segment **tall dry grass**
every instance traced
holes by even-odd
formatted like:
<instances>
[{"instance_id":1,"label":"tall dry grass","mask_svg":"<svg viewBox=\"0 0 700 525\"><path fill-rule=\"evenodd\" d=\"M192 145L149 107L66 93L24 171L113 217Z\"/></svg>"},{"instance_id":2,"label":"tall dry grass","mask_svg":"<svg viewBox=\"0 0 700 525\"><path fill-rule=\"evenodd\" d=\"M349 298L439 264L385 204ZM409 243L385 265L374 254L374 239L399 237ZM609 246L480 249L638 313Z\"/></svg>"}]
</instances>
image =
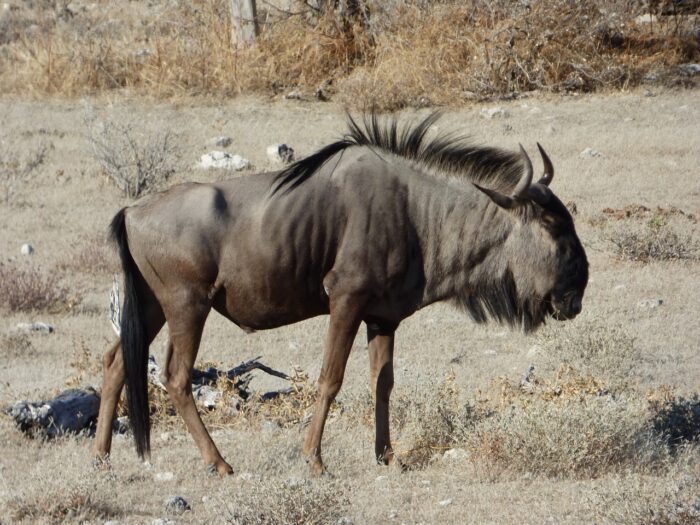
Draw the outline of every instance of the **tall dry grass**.
<instances>
[{"instance_id":1,"label":"tall dry grass","mask_svg":"<svg viewBox=\"0 0 700 525\"><path fill-rule=\"evenodd\" d=\"M644 4L630 0L575 2L548 0L521 2L475 0L432 2L417 0L368 1L369 22L349 23L331 12L319 17L300 8L285 16L264 4L260 5L261 33L255 45L237 49L232 42L227 0L207 0L149 5L143 2L102 2L92 6L67 8L49 1L23 5L5 12L0 23L4 32L0 42L0 88L7 92L70 96L124 89L160 97L201 94L224 96L253 92L273 94L293 89L333 96L351 105L392 109L408 105L461 104L464 100L531 90L582 91L631 86L651 78L662 79L677 72L677 64L698 59L697 14L660 15L656 24L634 23Z\"/></svg>"}]
</instances>

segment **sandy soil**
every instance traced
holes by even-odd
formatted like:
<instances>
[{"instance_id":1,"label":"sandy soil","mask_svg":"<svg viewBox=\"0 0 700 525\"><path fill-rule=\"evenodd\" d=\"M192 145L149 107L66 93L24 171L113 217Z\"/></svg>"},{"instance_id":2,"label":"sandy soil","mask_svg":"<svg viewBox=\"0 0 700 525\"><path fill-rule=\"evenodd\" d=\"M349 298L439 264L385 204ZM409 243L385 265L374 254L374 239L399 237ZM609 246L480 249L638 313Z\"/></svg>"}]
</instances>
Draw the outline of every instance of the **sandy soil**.
<instances>
[{"instance_id":1,"label":"sandy soil","mask_svg":"<svg viewBox=\"0 0 700 525\"><path fill-rule=\"evenodd\" d=\"M570 97L537 97L448 111L439 126L471 133L477 142L515 149L520 141L533 152L535 140L543 144L555 163L556 175L552 188L566 202L575 201L577 228L590 258L591 276L582 314L573 324L584 329L592 322L620 326L635 337L638 360L629 377L640 391L667 384L684 396L700 391L699 264L697 260L633 262L618 259L608 237L627 225L643 226L648 217L614 220L602 210L633 205L684 211L668 217L668 225L692 243L698 243L698 225L688 214L700 217L700 91L668 91L645 97L644 92ZM31 262L47 272L57 272L65 286L82 298L68 314L2 312L0 334L9 334L17 323L38 320L52 323L57 331L49 336L33 335L27 353L0 346L0 406L22 399L47 398L78 373L73 365L83 347L96 362L112 337L107 312L111 274L82 268L57 269L103 235L114 212L130 202L101 174L87 147L83 120L88 104L103 118L137 122L150 132L169 130L177 134L181 166L172 181L217 179L231 175L194 169L198 156L212 149L210 139L223 134L234 139L228 150L250 158L255 170L270 169L264 149L270 144L286 141L301 157L343 133L344 109L330 104L239 99L224 104L198 100L172 104L118 98L81 101L34 102L0 99L0 137L4 148L27 158L43 144L49 147L46 160L0 206L0 261L23 262L19 246L28 241L36 249ZM307 476L299 453L301 429L215 429L215 438L237 474L223 481L206 477L192 441L180 426L162 440L156 427L151 470L140 466L129 439L115 440L112 474L91 471L88 438L68 438L50 444L25 439L6 418L0 418L0 508L13 502L88 492L102 509L93 520L112 519L135 524L163 516L163 499L181 493L194 510L174 519L178 522L223 521L252 477L283 481ZM468 467L437 463L415 473L375 466L372 461L372 427L356 425L342 414L329 423L324 440L325 460L335 477L330 484L350 499L345 514L358 523L589 523L599 518L599 496L626 487L665 482L641 476L614 474L596 479L553 480L537 476L489 481ZM497 326L478 327L463 314L439 304L408 319L397 334L395 397L432 393L448 371L453 371L458 385L467 392L486 387L497 376L517 379L531 363L538 365L537 341ZM254 356L283 371L297 366L315 377L319 372L325 317L274 331L247 335L213 313L208 322L198 358L230 366ZM340 402L349 404L367 392L368 366L363 334L359 335L351 356ZM508 111L508 117L482 118L481 109L498 105ZM153 482L154 472L174 472L172 481ZM662 298L659 308L639 307L640 300ZM99 385L99 375L90 370L81 381ZM260 390L274 384L263 376L253 383ZM601 152L597 157L579 156L586 147ZM163 353L160 339L152 347L157 356ZM15 519L0 510L1 524Z\"/></svg>"}]
</instances>

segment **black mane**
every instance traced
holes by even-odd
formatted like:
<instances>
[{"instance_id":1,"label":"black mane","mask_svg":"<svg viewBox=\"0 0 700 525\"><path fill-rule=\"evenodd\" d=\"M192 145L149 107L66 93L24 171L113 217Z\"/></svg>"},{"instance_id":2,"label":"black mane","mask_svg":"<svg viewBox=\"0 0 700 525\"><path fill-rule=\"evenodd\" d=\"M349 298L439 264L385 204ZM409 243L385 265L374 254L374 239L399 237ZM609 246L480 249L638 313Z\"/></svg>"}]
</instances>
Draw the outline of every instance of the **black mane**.
<instances>
[{"instance_id":1,"label":"black mane","mask_svg":"<svg viewBox=\"0 0 700 525\"><path fill-rule=\"evenodd\" d=\"M395 117L381 122L376 113L365 115L361 126L348 114L348 132L343 139L330 144L313 154L296 162L278 174L275 185L272 190L273 194L286 187L285 192L293 189L309 178L335 154L352 146L364 146L373 147L413 161L428 168L432 168L451 174L464 177L473 182L506 192L512 189L522 175L521 155L494 148L469 145L466 136L455 133L442 134L430 140L425 138L428 132L441 116L440 112L433 112L421 121L399 126Z\"/></svg>"}]
</instances>

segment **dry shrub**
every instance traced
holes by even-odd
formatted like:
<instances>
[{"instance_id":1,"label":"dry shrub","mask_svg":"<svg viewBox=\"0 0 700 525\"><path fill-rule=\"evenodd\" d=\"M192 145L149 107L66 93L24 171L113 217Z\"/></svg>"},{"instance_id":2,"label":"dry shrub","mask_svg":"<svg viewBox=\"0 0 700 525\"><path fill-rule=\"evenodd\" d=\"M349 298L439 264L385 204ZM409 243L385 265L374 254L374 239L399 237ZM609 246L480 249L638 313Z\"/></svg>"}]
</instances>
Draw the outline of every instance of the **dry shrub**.
<instances>
[{"instance_id":1,"label":"dry shrub","mask_svg":"<svg viewBox=\"0 0 700 525\"><path fill-rule=\"evenodd\" d=\"M28 334L20 332L10 332L12 333L0 335L0 354L6 358L11 357L21 357L25 358L35 356L37 353Z\"/></svg>"},{"instance_id":2,"label":"dry shrub","mask_svg":"<svg viewBox=\"0 0 700 525\"><path fill-rule=\"evenodd\" d=\"M119 273L119 265L115 250L109 245L104 235L84 236L76 242L71 244L71 248L69 254L57 264L57 268L65 272L98 275Z\"/></svg>"},{"instance_id":3,"label":"dry shrub","mask_svg":"<svg viewBox=\"0 0 700 525\"><path fill-rule=\"evenodd\" d=\"M0 139L0 198L6 205L15 204L15 196L19 185L27 183L30 178L40 165L41 166L45 161L50 148L47 143L41 142L28 154L22 157L16 153L17 146L8 140Z\"/></svg>"},{"instance_id":4,"label":"dry shrub","mask_svg":"<svg viewBox=\"0 0 700 525\"><path fill-rule=\"evenodd\" d=\"M85 484L67 488L53 487L49 490L34 494L17 496L9 501L5 516L15 522L24 521L56 524L69 523L81 523L108 518L115 515L115 511L105 504L95 500L93 494L95 489Z\"/></svg>"},{"instance_id":5,"label":"dry shrub","mask_svg":"<svg viewBox=\"0 0 700 525\"><path fill-rule=\"evenodd\" d=\"M591 508L595 509L595 521L616 524L659 525L695 525L700 522L700 472L697 468L700 450L696 449L688 449L683 452L683 457L675 465L671 465L668 472L664 477L640 476L615 477L613 484L606 484L604 491L599 489L590 497Z\"/></svg>"},{"instance_id":6,"label":"dry shrub","mask_svg":"<svg viewBox=\"0 0 700 525\"><path fill-rule=\"evenodd\" d=\"M624 390L633 385L629 384L640 358L634 339L621 325L607 325L598 321L589 321L581 319L573 323L560 323L549 325L540 331L537 336L538 346L535 358L539 366L556 370L558 375L564 372L564 378L567 370L559 365L564 364L584 377L600 380L600 385L590 385L596 388L607 388L614 392Z\"/></svg>"},{"instance_id":7,"label":"dry shrub","mask_svg":"<svg viewBox=\"0 0 700 525\"><path fill-rule=\"evenodd\" d=\"M466 98L491 96L535 89L588 91L606 87L625 87L640 83L649 72L660 78L680 63L694 61L699 54L690 16L661 17L662 23L636 25L633 19L643 11L643 3L627 1L564 2L553 0L514 3L510 1L428 2L416 0L368 1L370 20L353 23L332 10L321 16L303 12L295 16L269 16L267 4L261 5L262 31L255 45L238 49L232 43L228 0L199 0L162 6L134 2L127 12L102 3L98 9L84 9L64 17L65 8L48 3L22 7L5 18L6 35L0 42L0 86L10 92L73 95L125 88L160 96L211 94L227 96L242 92L275 92L293 87L316 91L321 83L353 106L375 106L386 109L408 105L458 104Z\"/></svg>"},{"instance_id":8,"label":"dry shrub","mask_svg":"<svg viewBox=\"0 0 700 525\"><path fill-rule=\"evenodd\" d=\"M663 222L656 222L658 219L652 219L643 227L627 227L618 229L609 234L608 239L614 246L616 255L622 259L647 263L653 261L662 261L692 259L697 258L695 243L690 235L683 235L679 233L672 227Z\"/></svg>"},{"instance_id":9,"label":"dry shrub","mask_svg":"<svg viewBox=\"0 0 700 525\"><path fill-rule=\"evenodd\" d=\"M169 131L150 134L138 131L139 127L134 121L123 124L110 120L100 120L93 114L89 112L85 122L87 130L87 137L93 158L117 186L129 197L137 197L162 186L175 171L177 149L175 148L173 135Z\"/></svg>"},{"instance_id":10,"label":"dry shrub","mask_svg":"<svg viewBox=\"0 0 700 525\"><path fill-rule=\"evenodd\" d=\"M0 263L0 307L13 312L47 311L53 313L69 310L78 302L78 298L60 284L55 274L41 272L37 267L7 262L9 263Z\"/></svg>"},{"instance_id":11,"label":"dry shrub","mask_svg":"<svg viewBox=\"0 0 700 525\"><path fill-rule=\"evenodd\" d=\"M305 480L289 480L285 482L258 481L244 486L244 491L234 496L235 503L224 503L227 510L225 517L226 523L237 525L319 525L336 524L346 513L350 503L344 486L325 479L317 482Z\"/></svg>"},{"instance_id":12,"label":"dry shrub","mask_svg":"<svg viewBox=\"0 0 700 525\"><path fill-rule=\"evenodd\" d=\"M572 399L562 403L554 403L534 400L524 407L513 405L484 420L470 437L469 444L473 461L482 464L490 471L498 469L504 472L526 473L554 477L593 477L630 468L645 471L666 457L667 452L664 441L649 424L647 407L644 402L619 400L606 396L589 396L582 399Z\"/></svg>"}]
</instances>

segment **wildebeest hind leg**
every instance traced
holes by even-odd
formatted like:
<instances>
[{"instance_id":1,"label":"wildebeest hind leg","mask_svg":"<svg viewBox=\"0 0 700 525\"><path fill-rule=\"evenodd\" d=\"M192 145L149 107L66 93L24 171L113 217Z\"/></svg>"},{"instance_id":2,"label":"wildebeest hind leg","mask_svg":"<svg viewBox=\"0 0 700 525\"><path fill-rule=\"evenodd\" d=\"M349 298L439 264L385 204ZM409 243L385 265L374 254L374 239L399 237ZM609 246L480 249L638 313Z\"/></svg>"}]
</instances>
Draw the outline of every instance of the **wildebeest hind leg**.
<instances>
[{"instance_id":1,"label":"wildebeest hind leg","mask_svg":"<svg viewBox=\"0 0 700 525\"><path fill-rule=\"evenodd\" d=\"M112 436L112 425L116 412L117 405L125 382L124 367L120 341L118 338L103 355L103 378L99 412L95 440L93 446L93 452L97 465L104 464L111 450ZM141 292L144 302L144 313L148 343L152 342L162 327L165 321L162 309L149 289Z\"/></svg>"},{"instance_id":2,"label":"wildebeest hind leg","mask_svg":"<svg viewBox=\"0 0 700 525\"><path fill-rule=\"evenodd\" d=\"M190 309L186 315L170 315L166 314L170 336L168 352L169 359L165 366L166 387L173 403L183 419L199 450L206 465L221 475L231 474L233 470L224 460L204 425L197 410L192 393L191 382L191 374L197 354L205 321L209 310L208 306L205 311L192 312Z\"/></svg>"},{"instance_id":3,"label":"wildebeest hind leg","mask_svg":"<svg viewBox=\"0 0 700 525\"><path fill-rule=\"evenodd\" d=\"M351 295L344 295L340 297L331 297L330 306L330 321L322 367L318 381L318 395L311 424L307 432L303 448L303 454L308 458L312 475L317 476L323 473L323 465L321 457L321 441L326 419L331 405L341 387L348 357L361 320L366 300L365 296Z\"/></svg>"},{"instance_id":4,"label":"wildebeest hind leg","mask_svg":"<svg viewBox=\"0 0 700 525\"><path fill-rule=\"evenodd\" d=\"M389 410L389 401L394 382L393 369L394 330L384 330L372 323L367 324L367 333L369 348L371 379L371 387L375 397L375 424L376 428L375 447L375 456L378 462L388 465L395 457L391 446L390 435Z\"/></svg>"}]
</instances>

